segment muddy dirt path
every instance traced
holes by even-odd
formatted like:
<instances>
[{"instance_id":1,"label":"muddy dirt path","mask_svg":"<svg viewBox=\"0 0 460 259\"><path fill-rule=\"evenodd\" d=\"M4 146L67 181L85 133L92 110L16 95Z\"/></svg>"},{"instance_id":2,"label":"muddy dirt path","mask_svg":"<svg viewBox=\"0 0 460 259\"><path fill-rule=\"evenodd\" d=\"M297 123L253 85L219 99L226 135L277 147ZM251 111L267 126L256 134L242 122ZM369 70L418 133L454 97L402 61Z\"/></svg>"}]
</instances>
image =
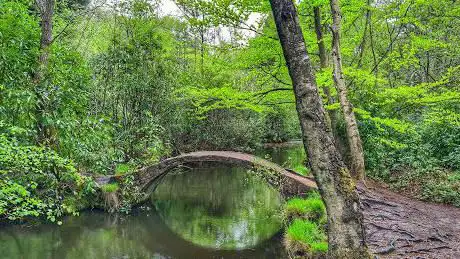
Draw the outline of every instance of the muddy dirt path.
<instances>
[{"instance_id":1,"label":"muddy dirt path","mask_svg":"<svg viewBox=\"0 0 460 259\"><path fill-rule=\"evenodd\" d=\"M361 185L358 189L361 198L367 236L367 240L369 247L374 254L380 258L445 258L460 259L460 209L450 206L445 205L428 203L412 199L390 191L374 183L368 183L368 189Z\"/></svg>"}]
</instances>

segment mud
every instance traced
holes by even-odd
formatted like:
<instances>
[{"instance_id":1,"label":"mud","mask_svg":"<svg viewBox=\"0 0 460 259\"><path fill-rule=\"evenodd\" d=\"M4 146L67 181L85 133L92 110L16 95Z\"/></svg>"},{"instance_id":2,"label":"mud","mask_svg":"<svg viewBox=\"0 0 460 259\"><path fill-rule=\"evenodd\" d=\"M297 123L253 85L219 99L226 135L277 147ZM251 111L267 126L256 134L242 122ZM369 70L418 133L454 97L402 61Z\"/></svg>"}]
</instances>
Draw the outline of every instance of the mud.
<instances>
[{"instance_id":1,"label":"mud","mask_svg":"<svg viewBox=\"0 0 460 259\"><path fill-rule=\"evenodd\" d=\"M367 187L361 184L358 188L360 195L365 222L366 234L366 240L371 251L379 258L460 258L460 209L452 206L424 202L409 198L393 192L375 183L367 182Z\"/></svg>"}]
</instances>

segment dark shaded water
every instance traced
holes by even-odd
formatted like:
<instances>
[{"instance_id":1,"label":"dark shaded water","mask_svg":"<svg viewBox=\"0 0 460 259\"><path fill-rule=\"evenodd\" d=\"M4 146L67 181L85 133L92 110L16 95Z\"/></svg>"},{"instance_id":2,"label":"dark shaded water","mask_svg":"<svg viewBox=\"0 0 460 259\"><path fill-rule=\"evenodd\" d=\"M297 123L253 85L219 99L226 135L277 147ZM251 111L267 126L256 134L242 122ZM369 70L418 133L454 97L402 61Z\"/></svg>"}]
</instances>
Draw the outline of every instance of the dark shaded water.
<instances>
[{"instance_id":1,"label":"dark shaded water","mask_svg":"<svg viewBox=\"0 0 460 259\"><path fill-rule=\"evenodd\" d=\"M0 258L25 258L29 259L54 258L58 259L71 258L223 258L286 258L281 239L282 225L279 213L282 202L279 192L258 178L248 173L246 169L221 165L211 167L192 169L180 169L165 177L151 197L150 201L131 215L111 215L100 212L84 212L78 217L69 217L65 219L62 226L47 224L32 227L16 226L0 227ZM276 151L268 150L274 161L282 164L283 156Z\"/></svg>"}]
</instances>

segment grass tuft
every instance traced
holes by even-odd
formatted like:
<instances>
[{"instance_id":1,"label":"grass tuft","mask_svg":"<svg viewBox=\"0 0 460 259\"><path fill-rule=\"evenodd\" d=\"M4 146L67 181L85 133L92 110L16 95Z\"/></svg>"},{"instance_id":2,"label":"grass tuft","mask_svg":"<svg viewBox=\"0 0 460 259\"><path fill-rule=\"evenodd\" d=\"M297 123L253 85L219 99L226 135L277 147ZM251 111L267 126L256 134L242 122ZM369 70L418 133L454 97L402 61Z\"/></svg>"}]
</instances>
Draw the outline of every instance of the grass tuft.
<instances>
[{"instance_id":1,"label":"grass tuft","mask_svg":"<svg viewBox=\"0 0 460 259\"><path fill-rule=\"evenodd\" d=\"M312 192L305 198L294 198L288 201L285 206L285 213L287 217L288 226L284 236L284 240L286 248L289 253L291 258L322 258L327 254L328 246L326 233L324 228L327 218L325 206L318 192Z\"/></svg>"},{"instance_id":2,"label":"grass tuft","mask_svg":"<svg viewBox=\"0 0 460 259\"><path fill-rule=\"evenodd\" d=\"M303 255L308 254L316 258L318 255L327 253L328 248L327 239L325 232L315 223L307 220L299 219L295 219L292 223L288 228L285 235L285 241L288 249L295 254L299 255Z\"/></svg>"},{"instance_id":3,"label":"grass tuft","mask_svg":"<svg viewBox=\"0 0 460 259\"><path fill-rule=\"evenodd\" d=\"M318 193L314 193L310 195L306 199L298 198L294 198L290 200L286 203L285 209L286 215L288 219L297 218L302 218L322 223L326 218L326 211L325 206Z\"/></svg>"},{"instance_id":4,"label":"grass tuft","mask_svg":"<svg viewBox=\"0 0 460 259\"><path fill-rule=\"evenodd\" d=\"M119 187L117 183L111 183L109 184L103 185L101 188L104 193L114 193L118 191L119 189Z\"/></svg>"}]
</instances>

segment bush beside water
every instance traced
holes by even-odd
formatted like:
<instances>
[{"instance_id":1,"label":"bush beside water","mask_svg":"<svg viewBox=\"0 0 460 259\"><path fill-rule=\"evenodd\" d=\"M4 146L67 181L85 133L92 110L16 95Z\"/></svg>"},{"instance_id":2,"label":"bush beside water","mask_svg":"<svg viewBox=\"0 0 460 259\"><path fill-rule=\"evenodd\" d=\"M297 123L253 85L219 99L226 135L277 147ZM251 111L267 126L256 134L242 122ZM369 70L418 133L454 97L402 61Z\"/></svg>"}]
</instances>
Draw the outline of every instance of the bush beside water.
<instances>
[{"instance_id":1,"label":"bush beside water","mask_svg":"<svg viewBox=\"0 0 460 259\"><path fill-rule=\"evenodd\" d=\"M95 193L95 183L87 177L79 175L72 162L59 156L57 153L49 149L35 146L25 146L19 145L15 139L9 139L4 135L0 135L0 219L6 219L15 221L30 218L45 218L53 222L64 215L69 214L77 215L79 210L90 205L91 198Z\"/></svg>"}]
</instances>

